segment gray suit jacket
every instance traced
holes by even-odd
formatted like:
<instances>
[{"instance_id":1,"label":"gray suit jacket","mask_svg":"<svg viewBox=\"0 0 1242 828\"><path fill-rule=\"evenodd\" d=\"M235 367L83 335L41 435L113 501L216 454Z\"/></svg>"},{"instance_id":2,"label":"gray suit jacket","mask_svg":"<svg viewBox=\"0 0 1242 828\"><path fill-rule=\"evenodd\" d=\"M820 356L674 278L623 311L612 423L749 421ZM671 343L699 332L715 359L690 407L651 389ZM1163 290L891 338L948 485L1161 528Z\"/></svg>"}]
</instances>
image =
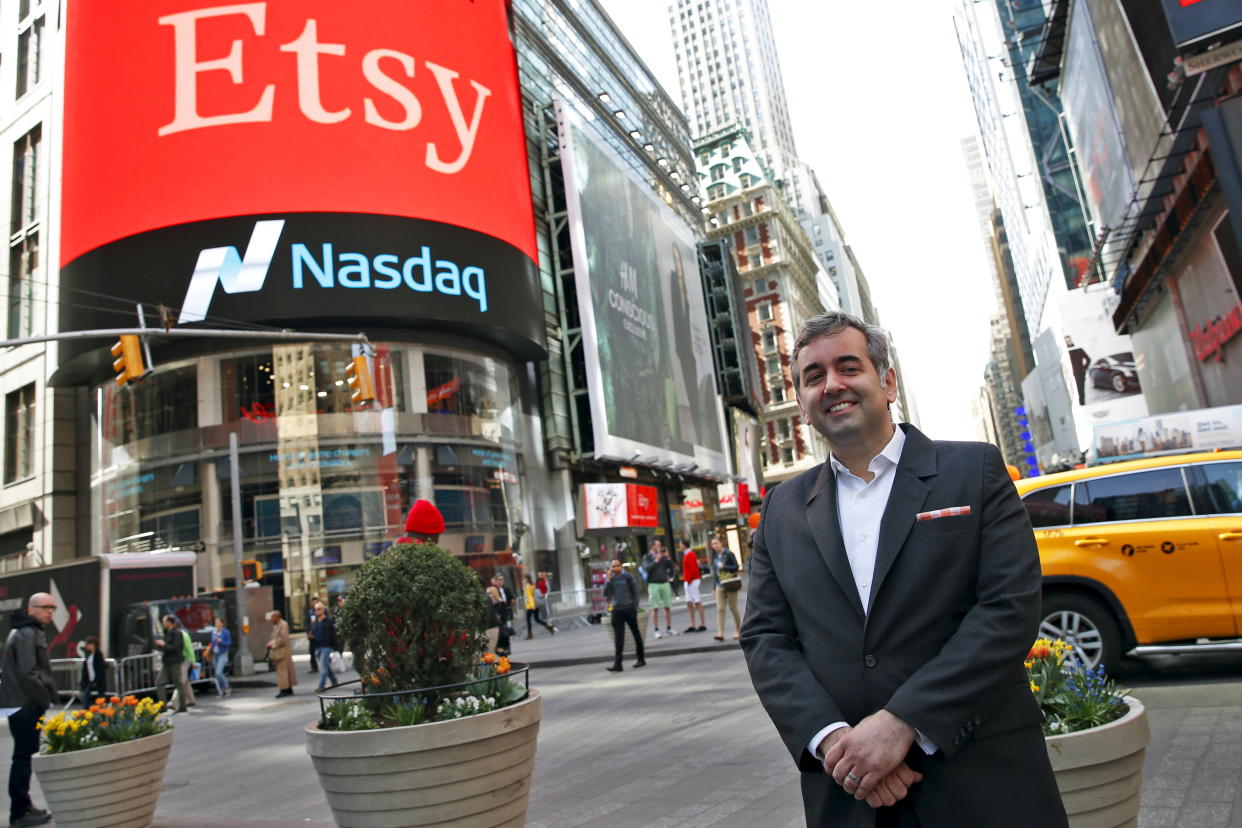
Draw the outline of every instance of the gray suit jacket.
<instances>
[{"instance_id":1,"label":"gray suit jacket","mask_svg":"<svg viewBox=\"0 0 1242 828\"><path fill-rule=\"evenodd\" d=\"M808 825L874 826L874 810L842 792L805 747L815 733L834 720L853 724L885 707L937 743L941 751L930 757L911 754L925 778L909 794L922 826L1056 826L1066 824L1039 728L1043 716L1030 690L1023 661L1037 635L1041 571L1031 525L995 446L981 443L933 442L905 423L906 441L882 520L868 611L863 611L840 534L834 473L827 463L778 486L767 496L752 551L747 609L741 641L755 689L801 771ZM916 522L918 512L968 505L971 513Z\"/></svg>"}]
</instances>

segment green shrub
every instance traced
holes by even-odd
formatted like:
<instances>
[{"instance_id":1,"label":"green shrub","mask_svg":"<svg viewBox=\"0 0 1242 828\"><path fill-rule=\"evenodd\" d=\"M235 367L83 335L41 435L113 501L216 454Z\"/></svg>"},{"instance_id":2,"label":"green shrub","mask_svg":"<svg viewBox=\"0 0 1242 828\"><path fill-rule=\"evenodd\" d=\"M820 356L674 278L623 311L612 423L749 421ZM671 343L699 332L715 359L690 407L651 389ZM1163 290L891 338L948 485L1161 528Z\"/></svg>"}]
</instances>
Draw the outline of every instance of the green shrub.
<instances>
[{"instance_id":1,"label":"green shrub","mask_svg":"<svg viewBox=\"0 0 1242 828\"><path fill-rule=\"evenodd\" d=\"M486 645L485 630L489 622L487 598L476 575L444 549L431 543L398 544L366 562L358 571L336 626L343 640L352 649L365 692L386 692L451 684L469 680Z\"/></svg>"}]
</instances>

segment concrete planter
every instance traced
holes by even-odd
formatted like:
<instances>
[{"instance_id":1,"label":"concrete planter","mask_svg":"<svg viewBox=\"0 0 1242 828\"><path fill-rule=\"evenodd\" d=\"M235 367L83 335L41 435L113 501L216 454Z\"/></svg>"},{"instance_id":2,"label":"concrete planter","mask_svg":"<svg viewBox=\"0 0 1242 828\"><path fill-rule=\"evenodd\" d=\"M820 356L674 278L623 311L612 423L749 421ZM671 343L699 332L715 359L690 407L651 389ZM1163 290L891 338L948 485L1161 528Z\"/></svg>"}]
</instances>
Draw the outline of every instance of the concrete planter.
<instances>
[{"instance_id":1,"label":"concrete planter","mask_svg":"<svg viewBox=\"0 0 1242 828\"><path fill-rule=\"evenodd\" d=\"M363 827L441 825L464 826L519 826L525 824L541 711L541 695L533 688L526 700L498 710L461 719L412 726L349 732L319 730L317 722L306 727L307 747L337 825Z\"/></svg>"},{"instance_id":2,"label":"concrete planter","mask_svg":"<svg viewBox=\"0 0 1242 828\"><path fill-rule=\"evenodd\" d=\"M1072 828L1108 828L1137 825L1140 797L1141 774L1150 733L1145 706L1135 698L1127 696L1128 713L1120 719L1097 728L1046 738L1047 750Z\"/></svg>"},{"instance_id":3,"label":"concrete planter","mask_svg":"<svg viewBox=\"0 0 1242 828\"><path fill-rule=\"evenodd\" d=\"M33 768L58 828L93 828L97 826L112 828L138 828L151 825L163 779L166 763L173 741L173 730L127 742L58 754L38 754L33 757Z\"/></svg>"}]
</instances>

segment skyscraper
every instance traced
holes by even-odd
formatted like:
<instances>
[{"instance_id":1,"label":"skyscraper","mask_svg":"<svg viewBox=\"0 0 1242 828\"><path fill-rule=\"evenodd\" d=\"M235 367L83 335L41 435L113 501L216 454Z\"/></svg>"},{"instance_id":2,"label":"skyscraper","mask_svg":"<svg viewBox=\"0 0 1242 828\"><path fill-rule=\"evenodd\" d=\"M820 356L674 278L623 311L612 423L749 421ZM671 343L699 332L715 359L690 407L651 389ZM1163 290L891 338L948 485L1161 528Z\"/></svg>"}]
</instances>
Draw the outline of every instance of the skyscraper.
<instances>
[{"instance_id":1,"label":"skyscraper","mask_svg":"<svg viewBox=\"0 0 1242 828\"><path fill-rule=\"evenodd\" d=\"M796 174L797 156L767 0L671 0L669 10L682 102L694 136L702 136L733 124L745 129L761 162L795 211L803 205Z\"/></svg>"}]
</instances>

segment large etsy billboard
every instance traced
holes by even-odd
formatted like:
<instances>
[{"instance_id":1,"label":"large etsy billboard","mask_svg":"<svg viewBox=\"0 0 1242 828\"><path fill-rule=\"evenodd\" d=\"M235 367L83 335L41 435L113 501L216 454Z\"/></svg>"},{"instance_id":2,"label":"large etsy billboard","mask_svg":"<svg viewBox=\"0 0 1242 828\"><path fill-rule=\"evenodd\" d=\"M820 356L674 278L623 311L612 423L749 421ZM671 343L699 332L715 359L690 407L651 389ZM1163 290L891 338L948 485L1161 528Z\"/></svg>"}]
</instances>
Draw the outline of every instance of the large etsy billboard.
<instances>
[{"instance_id":1,"label":"large etsy billboard","mask_svg":"<svg viewBox=\"0 0 1242 828\"><path fill-rule=\"evenodd\" d=\"M696 244L692 229L628 170L613 152L595 140L565 106L558 106L558 122L569 212L579 314L581 321L596 456L652 464L672 464L723 477L729 474L720 401L717 393Z\"/></svg>"},{"instance_id":2,"label":"large etsy billboard","mask_svg":"<svg viewBox=\"0 0 1242 828\"><path fill-rule=\"evenodd\" d=\"M542 317L535 266L536 249L516 66L504 0L371 0L357 5L333 0L270 0L225 4L202 0L70 0L67 29L61 261L64 287L126 297L135 300L170 306L179 325L222 320L283 324L331 321L350 326L390 323L478 332L529 358L542 352ZM83 309L75 298L62 303L62 328L126 325L125 306Z\"/></svg>"}]
</instances>

